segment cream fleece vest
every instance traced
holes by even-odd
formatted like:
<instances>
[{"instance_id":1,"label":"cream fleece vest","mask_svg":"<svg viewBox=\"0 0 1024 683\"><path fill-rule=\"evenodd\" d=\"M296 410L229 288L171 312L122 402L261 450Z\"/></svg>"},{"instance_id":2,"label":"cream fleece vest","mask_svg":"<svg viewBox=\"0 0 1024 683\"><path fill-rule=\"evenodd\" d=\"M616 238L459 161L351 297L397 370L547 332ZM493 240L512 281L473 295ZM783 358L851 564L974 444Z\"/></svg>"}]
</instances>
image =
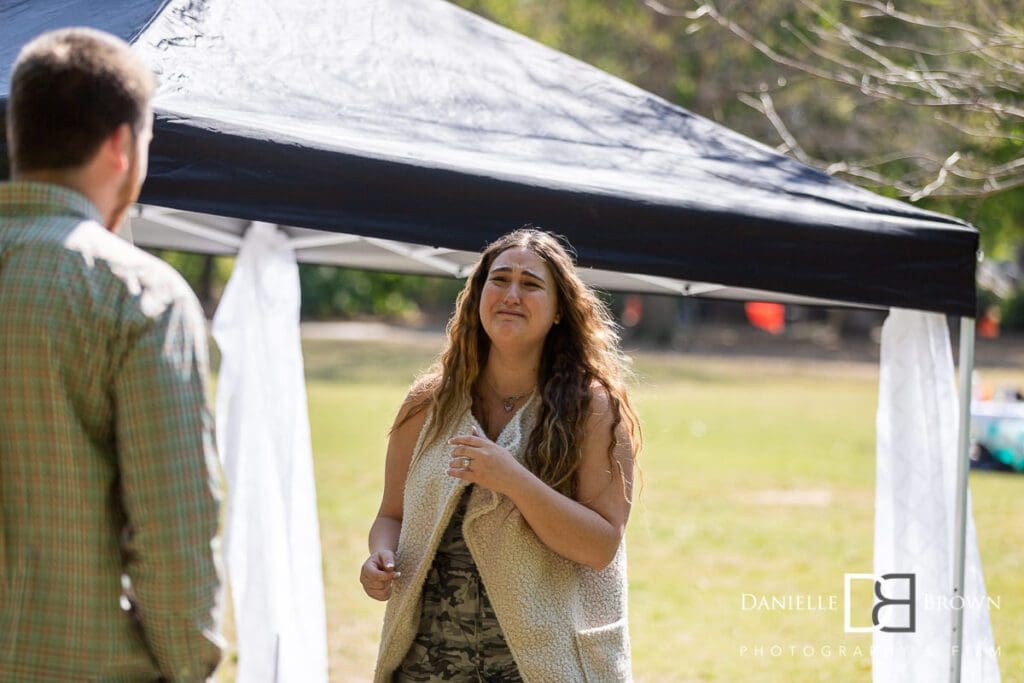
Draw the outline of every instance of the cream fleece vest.
<instances>
[{"instance_id":1,"label":"cream fleece vest","mask_svg":"<svg viewBox=\"0 0 1024 683\"><path fill-rule=\"evenodd\" d=\"M563 558L544 546L509 499L482 487L473 487L463 524L463 532L513 656L525 683L609 683L632 680L627 618L626 544L621 544L612 562L600 572ZM396 581L386 610L374 683L386 683L400 664L415 637L421 610L422 588L440 540L466 483L446 475L451 448L446 441L452 436L470 433L473 425L482 431L467 407L453 429L430 448L421 451L429 420L420 435L406 481L403 520L397 554L397 569L403 574ZM528 437L537 419L540 402L536 391L500 434L496 442L522 461Z\"/></svg>"}]
</instances>

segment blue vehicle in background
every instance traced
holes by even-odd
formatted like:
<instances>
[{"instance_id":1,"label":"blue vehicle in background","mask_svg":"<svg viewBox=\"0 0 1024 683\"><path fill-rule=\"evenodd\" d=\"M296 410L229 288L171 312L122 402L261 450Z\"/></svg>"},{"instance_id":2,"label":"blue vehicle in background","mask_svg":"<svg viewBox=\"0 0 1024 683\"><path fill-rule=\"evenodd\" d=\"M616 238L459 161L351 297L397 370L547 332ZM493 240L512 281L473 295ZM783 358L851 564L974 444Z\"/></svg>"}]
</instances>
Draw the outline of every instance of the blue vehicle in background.
<instances>
[{"instance_id":1,"label":"blue vehicle in background","mask_svg":"<svg viewBox=\"0 0 1024 683\"><path fill-rule=\"evenodd\" d=\"M1024 472L1024 400L1020 400L1017 395L1014 400L992 401L972 401L972 437L971 464L972 468L988 470Z\"/></svg>"}]
</instances>

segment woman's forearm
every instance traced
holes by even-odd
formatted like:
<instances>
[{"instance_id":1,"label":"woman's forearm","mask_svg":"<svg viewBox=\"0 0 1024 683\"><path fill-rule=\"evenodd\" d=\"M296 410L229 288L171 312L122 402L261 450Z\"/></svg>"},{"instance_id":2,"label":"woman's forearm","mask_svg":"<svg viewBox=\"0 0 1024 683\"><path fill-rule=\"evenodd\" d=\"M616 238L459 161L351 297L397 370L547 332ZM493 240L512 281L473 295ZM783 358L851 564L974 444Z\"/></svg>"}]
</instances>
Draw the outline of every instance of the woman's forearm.
<instances>
[{"instance_id":1,"label":"woman's forearm","mask_svg":"<svg viewBox=\"0 0 1024 683\"><path fill-rule=\"evenodd\" d=\"M597 570L603 569L613 559L621 541L622 529L616 527L595 511L553 489L524 468L514 487L509 488L507 494L539 539L553 551L565 558L591 567Z\"/></svg>"},{"instance_id":2,"label":"woman's forearm","mask_svg":"<svg viewBox=\"0 0 1024 683\"><path fill-rule=\"evenodd\" d=\"M382 515L378 515L371 527L369 534L369 550L371 554L385 550L393 552L397 550L401 527L401 519Z\"/></svg>"}]
</instances>

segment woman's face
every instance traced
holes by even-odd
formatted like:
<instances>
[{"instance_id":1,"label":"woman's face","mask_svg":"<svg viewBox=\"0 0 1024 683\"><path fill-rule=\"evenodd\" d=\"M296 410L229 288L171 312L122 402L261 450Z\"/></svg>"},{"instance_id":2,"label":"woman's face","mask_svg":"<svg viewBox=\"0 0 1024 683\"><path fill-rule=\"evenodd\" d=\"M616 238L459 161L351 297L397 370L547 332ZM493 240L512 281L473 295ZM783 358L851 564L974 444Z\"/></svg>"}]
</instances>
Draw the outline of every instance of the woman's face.
<instances>
[{"instance_id":1,"label":"woman's face","mask_svg":"<svg viewBox=\"0 0 1024 683\"><path fill-rule=\"evenodd\" d=\"M540 345L559 315L557 301L557 287L546 263L536 254L527 248L518 247L508 249L498 255L492 263L481 293L479 314L482 326L494 344L511 343L517 345Z\"/></svg>"}]
</instances>

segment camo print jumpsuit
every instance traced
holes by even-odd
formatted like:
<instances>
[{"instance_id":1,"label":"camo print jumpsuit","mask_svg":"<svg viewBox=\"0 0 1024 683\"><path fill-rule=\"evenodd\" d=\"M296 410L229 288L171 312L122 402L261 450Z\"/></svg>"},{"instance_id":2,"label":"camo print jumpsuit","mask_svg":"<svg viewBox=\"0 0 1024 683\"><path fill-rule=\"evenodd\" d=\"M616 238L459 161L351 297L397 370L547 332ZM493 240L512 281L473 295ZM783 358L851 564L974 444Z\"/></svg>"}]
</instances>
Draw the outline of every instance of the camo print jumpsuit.
<instances>
[{"instance_id":1,"label":"camo print jumpsuit","mask_svg":"<svg viewBox=\"0 0 1024 683\"><path fill-rule=\"evenodd\" d=\"M465 490L440 542L423 588L421 615L416 638L392 679L396 683L431 681L475 681L491 683L513 683L522 681L462 533L462 525L471 487Z\"/></svg>"}]
</instances>

